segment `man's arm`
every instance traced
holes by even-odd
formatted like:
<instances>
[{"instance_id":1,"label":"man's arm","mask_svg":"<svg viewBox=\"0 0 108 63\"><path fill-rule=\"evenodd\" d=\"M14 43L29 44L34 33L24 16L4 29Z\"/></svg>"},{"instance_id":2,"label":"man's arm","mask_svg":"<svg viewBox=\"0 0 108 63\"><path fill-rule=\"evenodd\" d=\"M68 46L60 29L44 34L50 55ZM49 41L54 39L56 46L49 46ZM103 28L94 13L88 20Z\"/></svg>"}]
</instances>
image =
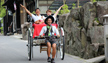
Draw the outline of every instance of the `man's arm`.
<instances>
[{"instance_id":1,"label":"man's arm","mask_svg":"<svg viewBox=\"0 0 108 63\"><path fill-rule=\"evenodd\" d=\"M27 13L32 17L32 15L30 11L24 6L21 4L19 5L23 8L24 8Z\"/></svg>"},{"instance_id":2,"label":"man's arm","mask_svg":"<svg viewBox=\"0 0 108 63\"><path fill-rule=\"evenodd\" d=\"M40 33L40 37L43 37L43 32L44 34L45 27L43 27Z\"/></svg>"},{"instance_id":3,"label":"man's arm","mask_svg":"<svg viewBox=\"0 0 108 63\"><path fill-rule=\"evenodd\" d=\"M60 38L60 35L58 30L55 26L55 32L58 38L59 36Z\"/></svg>"},{"instance_id":4,"label":"man's arm","mask_svg":"<svg viewBox=\"0 0 108 63\"><path fill-rule=\"evenodd\" d=\"M54 17L55 19L61 9L64 5L62 5L56 12L54 15Z\"/></svg>"}]
</instances>

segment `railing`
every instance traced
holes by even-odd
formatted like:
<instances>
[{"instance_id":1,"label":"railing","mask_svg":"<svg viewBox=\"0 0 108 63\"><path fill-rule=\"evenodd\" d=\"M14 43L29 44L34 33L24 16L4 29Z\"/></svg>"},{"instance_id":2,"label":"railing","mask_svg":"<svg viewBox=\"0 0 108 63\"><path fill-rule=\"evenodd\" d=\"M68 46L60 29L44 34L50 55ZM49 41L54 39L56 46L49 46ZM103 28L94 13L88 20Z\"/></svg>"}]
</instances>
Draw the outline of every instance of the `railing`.
<instances>
[{"instance_id":1,"label":"railing","mask_svg":"<svg viewBox=\"0 0 108 63\"><path fill-rule=\"evenodd\" d=\"M65 2L69 7L69 9L72 9L72 5L73 3L77 5L75 6L79 8L79 6L83 6L86 2L93 2L93 0L59 0L55 0L51 5L49 8L51 10L57 10L60 6L64 4L64 1L65 1ZM105 0L107 1L108 1L108 0Z\"/></svg>"},{"instance_id":2,"label":"railing","mask_svg":"<svg viewBox=\"0 0 108 63\"><path fill-rule=\"evenodd\" d=\"M72 9L72 5L73 3L76 4L76 7L82 6L83 4L90 1L91 0L65 0L65 2L69 7L67 8ZM49 8L51 10L57 10L60 6L64 4L64 1L62 0L55 0L51 5Z\"/></svg>"}]
</instances>

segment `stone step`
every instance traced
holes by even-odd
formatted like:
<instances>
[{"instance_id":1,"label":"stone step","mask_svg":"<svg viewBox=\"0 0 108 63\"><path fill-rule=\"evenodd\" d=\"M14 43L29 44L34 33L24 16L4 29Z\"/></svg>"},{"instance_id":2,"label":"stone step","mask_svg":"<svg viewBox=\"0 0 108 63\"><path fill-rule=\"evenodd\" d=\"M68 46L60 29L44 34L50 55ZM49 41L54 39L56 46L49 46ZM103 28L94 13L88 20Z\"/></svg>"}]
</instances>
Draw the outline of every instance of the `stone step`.
<instances>
[{"instance_id":1,"label":"stone step","mask_svg":"<svg viewBox=\"0 0 108 63\"><path fill-rule=\"evenodd\" d=\"M85 60L88 62L94 63L98 63L105 59L105 58L104 54L103 56L96 57L91 59Z\"/></svg>"}]
</instances>

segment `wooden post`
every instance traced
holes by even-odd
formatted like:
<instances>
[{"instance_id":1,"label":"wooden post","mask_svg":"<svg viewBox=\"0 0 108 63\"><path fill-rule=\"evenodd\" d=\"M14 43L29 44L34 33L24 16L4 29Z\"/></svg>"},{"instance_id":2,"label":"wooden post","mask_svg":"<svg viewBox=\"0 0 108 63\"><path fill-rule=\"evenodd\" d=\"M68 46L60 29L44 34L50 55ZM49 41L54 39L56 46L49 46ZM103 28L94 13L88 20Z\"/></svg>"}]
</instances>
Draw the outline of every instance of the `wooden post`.
<instances>
[{"instance_id":1,"label":"wooden post","mask_svg":"<svg viewBox=\"0 0 108 63\"><path fill-rule=\"evenodd\" d=\"M92 0L89 1L94 2Z\"/></svg>"},{"instance_id":2,"label":"wooden post","mask_svg":"<svg viewBox=\"0 0 108 63\"><path fill-rule=\"evenodd\" d=\"M39 0L37 0L37 9L39 6Z\"/></svg>"},{"instance_id":3,"label":"wooden post","mask_svg":"<svg viewBox=\"0 0 108 63\"><path fill-rule=\"evenodd\" d=\"M26 12L24 8L23 10L23 19L24 23L25 23L27 19L26 18ZM26 5L25 0L23 0L23 4L26 8Z\"/></svg>"},{"instance_id":4,"label":"wooden post","mask_svg":"<svg viewBox=\"0 0 108 63\"><path fill-rule=\"evenodd\" d=\"M79 9L79 0L77 0L77 6Z\"/></svg>"},{"instance_id":5,"label":"wooden post","mask_svg":"<svg viewBox=\"0 0 108 63\"><path fill-rule=\"evenodd\" d=\"M63 4L66 4L66 0L63 0Z\"/></svg>"},{"instance_id":6,"label":"wooden post","mask_svg":"<svg viewBox=\"0 0 108 63\"><path fill-rule=\"evenodd\" d=\"M37 7L37 0L35 0L35 10Z\"/></svg>"},{"instance_id":7,"label":"wooden post","mask_svg":"<svg viewBox=\"0 0 108 63\"><path fill-rule=\"evenodd\" d=\"M23 9L23 19L22 17L23 21L23 24L21 26L22 32L22 36L24 40L26 39L27 35L25 30L24 27L27 20L27 19L26 15L27 17L25 9ZM25 0L23 0L23 4L26 8L26 5Z\"/></svg>"}]
</instances>

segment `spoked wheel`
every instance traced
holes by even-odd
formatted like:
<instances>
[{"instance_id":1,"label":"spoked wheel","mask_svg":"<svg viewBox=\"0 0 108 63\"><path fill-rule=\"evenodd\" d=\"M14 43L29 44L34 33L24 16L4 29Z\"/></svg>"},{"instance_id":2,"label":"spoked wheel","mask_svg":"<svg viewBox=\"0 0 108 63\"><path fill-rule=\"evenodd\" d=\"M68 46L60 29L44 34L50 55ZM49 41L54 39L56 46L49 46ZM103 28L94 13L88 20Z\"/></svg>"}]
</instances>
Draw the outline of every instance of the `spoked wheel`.
<instances>
[{"instance_id":1,"label":"spoked wheel","mask_svg":"<svg viewBox=\"0 0 108 63\"><path fill-rule=\"evenodd\" d=\"M60 39L59 46L60 56L61 60L64 60L65 52L65 44L64 35L64 31L62 27L60 29Z\"/></svg>"},{"instance_id":2,"label":"spoked wheel","mask_svg":"<svg viewBox=\"0 0 108 63\"><path fill-rule=\"evenodd\" d=\"M32 52L31 53L32 49L32 37L30 35L30 31L28 31L28 56L29 62L31 60L31 56Z\"/></svg>"},{"instance_id":3,"label":"spoked wheel","mask_svg":"<svg viewBox=\"0 0 108 63\"><path fill-rule=\"evenodd\" d=\"M60 56L61 60L64 60L65 52L65 45L64 36L61 36L60 41Z\"/></svg>"},{"instance_id":4,"label":"spoked wheel","mask_svg":"<svg viewBox=\"0 0 108 63\"><path fill-rule=\"evenodd\" d=\"M60 43L56 44L56 57L57 59L59 48L59 44Z\"/></svg>"}]
</instances>

